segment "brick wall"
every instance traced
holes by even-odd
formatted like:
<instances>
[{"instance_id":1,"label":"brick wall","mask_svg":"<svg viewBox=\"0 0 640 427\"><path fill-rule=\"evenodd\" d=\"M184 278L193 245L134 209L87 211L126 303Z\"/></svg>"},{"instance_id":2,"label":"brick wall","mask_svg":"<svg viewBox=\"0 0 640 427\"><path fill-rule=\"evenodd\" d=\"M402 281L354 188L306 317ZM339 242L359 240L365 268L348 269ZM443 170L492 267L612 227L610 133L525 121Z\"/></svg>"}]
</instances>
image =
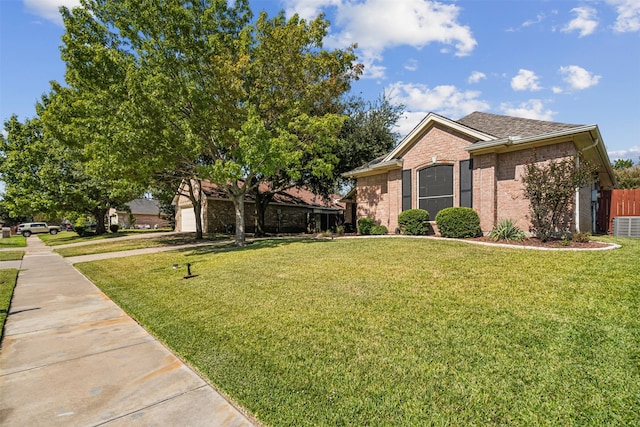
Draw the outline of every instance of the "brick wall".
<instances>
[{"instance_id":1,"label":"brick wall","mask_svg":"<svg viewBox=\"0 0 640 427\"><path fill-rule=\"evenodd\" d=\"M576 151L572 142L563 142L535 148L535 154L533 149L529 149L498 154L491 154L485 156L495 156L496 160L495 203L496 208L493 220L488 216L481 215L481 228L486 232L490 231L497 222L502 219L512 219L519 228L528 231L531 223L529 217L530 201L525 198L521 178L524 172L526 164L535 160L539 163L544 163L552 160L559 159L574 155ZM585 192L581 197L581 229L591 222L590 203L590 189L588 199ZM489 190L483 188L482 198ZM590 231L590 226L585 230ZM484 169L481 173L485 173Z\"/></svg>"},{"instance_id":2,"label":"brick wall","mask_svg":"<svg viewBox=\"0 0 640 427\"><path fill-rule=\"evenodd\" d=\"M357 207L357 219L367 217L375 220L377 224L389 227L389 196L388 173L358 178L356 199Z\"/></svg>"},{"instance_id":3,"label":"brick wall","mask_svg":"<svg viewBox=\"0 0 640 427\"><path fill-rule=\"evenodd\" d=\"M418 171L425 167L437 164L452 164L454 168L454 206L459 205L459 161L469 159L469 154L464 150L473 140L438 124L429 128L410 146L401 155L403 162L403 169L412 169L412 208L418 208ZM368 217L374 219L378 224L385 225L392 234L398 226L397 218L402 209L402 171L398 169L383 174L359 178L357 184L357 218Z\"/></svg>"},{"instance_id":4,"label":"brick wall","mask_svg":"<svg viewBox=\"0 0 640 427\"><path fill-rule=\"evenodd\" d=\"M530 230L529 201L524 195L521 179L526 164L534 160L534 149L528 149L501 153L491 153L473 156L473 207L479 214L482 232L488 233L500 219L510 218L523 230ZM402 155L404 169L412 169L412 208L418 207L418 171L425 167L435 164L452 164L454 168L454 206L459 206L459 161L469 159L469 154L463 149L474 141L466 137L437 124L427 129ZM397 218L402 208L402 170L393 170L377 175L358 178L357 187L357 218L368 217L373 219L379 224L387 226L391 233L397 228ZM571 140L535 148L535 160L542 162L574 155L576 151ZM589 231L591 227L590 191L586 189L580 192L580 231Z\"/></svg>"},{"instance_id":5,"label":"brick wall","mask_svg":"<svg viewBox=\"0 0 640 427\"><path fill-rule=\"evenodd\" d=\"M481 231L485 232L491 230L495 222L497 205L496 198L496 171L498 159L496 153L490 153L474 157L473 164L473 207L479 215Z\"/></svg>"}]
</instances>

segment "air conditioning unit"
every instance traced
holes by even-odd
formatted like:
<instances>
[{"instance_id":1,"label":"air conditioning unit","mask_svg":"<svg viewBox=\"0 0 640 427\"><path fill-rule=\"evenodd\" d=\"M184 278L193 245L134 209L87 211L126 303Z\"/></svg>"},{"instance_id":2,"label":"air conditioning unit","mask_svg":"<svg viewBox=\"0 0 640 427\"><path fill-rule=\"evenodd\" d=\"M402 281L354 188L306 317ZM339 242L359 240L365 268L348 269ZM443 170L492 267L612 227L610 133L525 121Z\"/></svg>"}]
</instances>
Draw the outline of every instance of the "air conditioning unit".
<instances>
[{"instance_id":1,"label":"air conditioning unit","mask_svg":"<svg viewBox=\"0 0 640 427\"><path fill-rule=\"evenodd\" d=\"M623 217L617 217L613 218L613 236L630 237L640 237L640 216L627 216Z\"/></svg>"}]
</instances>

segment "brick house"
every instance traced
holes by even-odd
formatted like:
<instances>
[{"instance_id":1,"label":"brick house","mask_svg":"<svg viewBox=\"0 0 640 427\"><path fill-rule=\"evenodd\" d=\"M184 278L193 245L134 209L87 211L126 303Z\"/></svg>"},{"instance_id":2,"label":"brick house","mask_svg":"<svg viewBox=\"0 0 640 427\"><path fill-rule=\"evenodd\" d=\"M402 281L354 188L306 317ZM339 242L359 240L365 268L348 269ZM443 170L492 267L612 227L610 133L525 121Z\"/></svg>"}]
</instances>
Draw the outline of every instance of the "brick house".
<instances>
[{"instance_id":1,"label":"brick house","mask_svg":"<svg viewBox=\"0 0 640 427\"><path fill-rule=\"evenodd\" d=\"M335 196L325 199L304 188L295 187L275 195L273 200L267 207L265 214L265 231L269 233L292 233L315 232L327 230L343 221L345 205L339 202L340 196ZM202 201L202 225L204 234L216 232L222 233L231 232L235 226L235 210L232 202L221 189L211 182L205 180L201 182L200 196ZM196 227L194 209L189 198L179 192L172 202L176 208L176 231L185 232L194 232ZM252 233L256 231L257 218L254 196L248 193L245 197L245 232ZM259 189L264 192L267 188L264 182Z\"/></svg>"},{"instance_id":2,"label":"brick house","mask_svg":"<svg viewBox=\"0 0 640 427\"><path fill-rule=\"evenodd\" d=\"M530 225L528 217L529 202L524 196L520 178L526 165L532 161L543 162L577 154L598 166L597 183L576 192L574 230L584 232L596 231L597 192L615 187L615 179L598 125L575 125L520 118L477 112L455 121L431 112L388 154L343 175L356 179L356 187L343 200L346 204L346 221L355 224L358 218L368 217L385 226L392 232L398 227L398 214L410 208L427 209L432 220L441 209L454 206L469 206L478 212L483 233L488 233L500 219L512 219L522 230L528 230Z\"/></svg>"}]
</instances>

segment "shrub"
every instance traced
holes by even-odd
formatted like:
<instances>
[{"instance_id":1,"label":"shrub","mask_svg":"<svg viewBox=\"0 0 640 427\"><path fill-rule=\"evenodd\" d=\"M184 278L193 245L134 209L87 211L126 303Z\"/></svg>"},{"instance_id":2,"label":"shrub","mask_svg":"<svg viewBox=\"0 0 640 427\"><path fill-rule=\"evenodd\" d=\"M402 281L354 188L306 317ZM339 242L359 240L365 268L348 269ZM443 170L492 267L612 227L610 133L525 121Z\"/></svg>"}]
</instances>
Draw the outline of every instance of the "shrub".
<instances>
[{"instance_id":1,"label":"shrub","mask_svg":"<svg viewBox=\"0 0 640 427\"><path fill-rule=\"evenodd\" d=\"M410 235L427 235L429 228L429 215L428 211L421 209L410 209L402 212L398 217L398 223L403 234Z\"/></svg>"},{"instance_id":2,"label":"shrub","mask_svg":"<svg viewBox=\"0 0 640 427\"><path fill-rule=\"evenodd\" d=\"M89 225L84 217L80 217L75 221L74 228L76 232L80 237L84 236L86 230L88 226Z\"/></svg>"},{"instance_id":3,"label":"shrub","mask_svg":"<svg viewBox=\"0 0 640 427\"><path fill-rule=\"evenodd\" d=\"M583 243L588 243L591 239L591 234L589 233L574 233L572 237L572 240L576 242Z\"/></svg>"},{"instance_id":4,"label":"shrub","mask_svg":"<svg viewBox=\"0 0 640 427\"><path fill-rule=\"evenodd\" d=\"M523 230L519 229L513 222L511 219L503 219L493 228L489 235L490 238L495 241L502 240L507 240L522 241L526 236Z\"/></svg>"},{"instance_id":5,"label":"shrub","mask_svg":"<svg viewBox=\"0 0 640 427\"><path fill-rule=\"evenodd\" d=\"M119 225L117 224L111 224L109 228L112 233L117 233L119 230Z\"/></svg>"},{"instance_id":6,"label":"shrub","mask_svg":"<svg viewBox=\"0 0 640 427\"><path fill-rule=\"evenodd\" d=\"M441 210L436 217L436 222L441 235L444 237L455 238L462 238L475 237L480 234L480 221L477 212L470 208L466 207L451 207Z\"/></svg>"},{"instance_id":7,"label":"shrub","mask_svg":"<svg viewBox=\"0 0 640 427\"><path fill-rule=\"evenodd\" d=\"M373 219L367 218L360 218L358 221L358 232L362 235L369 235L371 231L371 228L376 225Z\"/></svg>"},{"instance_id":8,"label":"shrub","mask_svg":"<svg viewBox=\"0 0 640 427\"><path fill-rule=\"evenodd\" d=\"M386 226L380 225L373 225L375 226L371 227L370 232L371 235L384 235L388 234L388 230Z\"/></svg>"},{"instance_id":9,"label":"shrub","mask_svg":"<svg viewBox=\"0 0 640 427\"><path fill-rule=\"evenodd\" d=\"M549 240L554 233L567 231L574 216L573 203L575 199L576 188L580 188L593 182L597 167L590 162L570 157L539 164L534 156L532 163L526 164L524 172L521 178L524 190L524 195L530 202L530 212L531 226L530 231L536 234L543 242Z\"/></svg>"}]
</instances>

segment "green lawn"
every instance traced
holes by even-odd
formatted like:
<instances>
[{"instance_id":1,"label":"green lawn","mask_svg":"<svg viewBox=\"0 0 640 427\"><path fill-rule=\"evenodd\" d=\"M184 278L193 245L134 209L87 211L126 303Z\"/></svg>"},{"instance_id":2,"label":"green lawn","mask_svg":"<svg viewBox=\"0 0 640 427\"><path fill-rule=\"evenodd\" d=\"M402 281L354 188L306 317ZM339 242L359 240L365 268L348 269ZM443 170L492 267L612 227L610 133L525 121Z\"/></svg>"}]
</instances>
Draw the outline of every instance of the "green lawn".
<instances>
[{"instance_id":1,"label":"green lawn","mask_svg":"<svg viewBox=\"0 0 640 427\"><path fill-rule=\"evenodd\" d=\"M5 321L9 311L10 304L17 278L18 269L5 269L0 271L0 338L3 334Z\"/></svg>"},{"instance_id":2,"label":"green lawn","mask_svg":"<svg viewBox=\"0 0 640 427\"><path fill-rule=\"evenodd\" d=\"M102 241L106 239L110 239L120 237L143 234L148 234L151 238L153 233L172 231L168 229L154 229L130 230L121 230L116 233L107 232L106 234L98 235L90 234L81 238L76 232L64 231L60 232L54 235L48 234L37 234L46 245L51 246L63 245L73 243L92 241Z\"/></svg>"},{"instance_id":3,"label":"green lawn","mask_svg":"<svg viewBox=\"0 0 640 427\"><path fill-rule=\"evenodd\" d=\"M640 239L606 239L624 244L622 249L596 252L532 251L420 239L337 239L314 241L261 241L240 249L186 251L101 261L77 266L124 309L211 380L213 384L267 425L407 425L638 425L640 409ZM195 278L184 280L185 263L191 263Z\"/></svg>"},{"instance_id":4,"label":"green lawn","mask_svg":"<svg viewBox=\"0 0 640 427\"><path fill-rule=\"evenodd\" d=\"M0 261L7 261L20 260L22 259L24 255L24 251L0 251Z\"/></svg>"},{"instance_id":5,"label":"green lawn","mask_svg":"<svg viewBox=\"0 0 640 427\"><path fill-rule=\"evenodd\" d=\"M26 247L26 238L20 235L14 235L9 238L1 238L0 241L0 248L21 247Z\"/></svg>"},{"instance_id":6,"label":"green lawn","mask_svg":"<svg viewBox=\"0 0 640 427\"><path fill-rule=\"evenodd\" d=\"M159 238L151 236L148 237L150 238L112 241L99 241L94 244L55 249L54 251L64 257L113 252L164 246L174 246L186 244L203 243L215 243L228 238L226 235L211 235L202 240L195 240L194 236L182 234L175 234Z\"/></svg>"}]
</instances>

